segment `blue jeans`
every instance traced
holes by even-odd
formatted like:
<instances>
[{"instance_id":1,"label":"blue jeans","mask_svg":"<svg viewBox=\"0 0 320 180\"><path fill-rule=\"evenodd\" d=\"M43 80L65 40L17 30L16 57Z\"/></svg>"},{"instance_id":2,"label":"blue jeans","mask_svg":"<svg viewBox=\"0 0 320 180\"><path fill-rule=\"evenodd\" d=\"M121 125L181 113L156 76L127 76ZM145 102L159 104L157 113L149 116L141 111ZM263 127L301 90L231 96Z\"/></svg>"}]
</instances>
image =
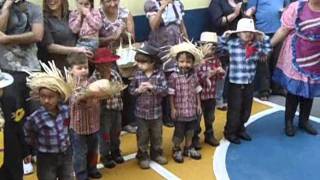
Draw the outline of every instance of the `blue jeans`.
<instances>
[{"instance_id":1,"label":"blue jeans","mask_svg":"<svg viewBox=\"0 0 320 180\"><path fill-rule=\"evenodd\" d=\"M98 133L94 133L89 135L83 135L77 134L74 130L70 130L71 139L73 150L73 165L77 180L86 180L88 179L88 175L91 171L95 171L96 169L98 154Z\"/></svg>"}]
</instances>

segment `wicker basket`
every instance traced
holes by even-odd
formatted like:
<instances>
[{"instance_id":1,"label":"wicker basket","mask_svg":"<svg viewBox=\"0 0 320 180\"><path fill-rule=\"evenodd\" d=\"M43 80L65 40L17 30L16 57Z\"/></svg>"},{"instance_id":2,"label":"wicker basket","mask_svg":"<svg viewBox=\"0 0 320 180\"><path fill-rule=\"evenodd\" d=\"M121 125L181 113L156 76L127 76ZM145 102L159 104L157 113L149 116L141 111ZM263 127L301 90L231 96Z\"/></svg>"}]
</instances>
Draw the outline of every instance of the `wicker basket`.
<instances>
[{"instance_id":1,"label":"wicker basket","mask_svg":"<svg viewBox=\"0 0 320 180\"><path fill-rule=\"evenodd\" d=\"M119 67L119 70L122 77L128 78L133 77L135 72L137 68L137 66L135 65L131 65L133 66L129 66L123 67L125 66Z\"/></svg>"}]
</instances>

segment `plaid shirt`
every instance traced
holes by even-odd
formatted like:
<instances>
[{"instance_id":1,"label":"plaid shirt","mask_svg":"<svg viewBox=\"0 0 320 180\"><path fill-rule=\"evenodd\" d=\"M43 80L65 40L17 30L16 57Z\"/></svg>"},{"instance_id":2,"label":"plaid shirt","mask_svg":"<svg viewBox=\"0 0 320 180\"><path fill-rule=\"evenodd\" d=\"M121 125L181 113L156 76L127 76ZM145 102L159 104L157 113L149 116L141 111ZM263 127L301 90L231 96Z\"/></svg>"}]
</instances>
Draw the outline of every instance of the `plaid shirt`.
<instances>
[{"instance_id":1,"label":"plaid shirt","mask_svg":"<svg viewBox=\"0 0 320 180\"><path fill-rule=\"evenodd\" d=\"M36 148L38 152L47 153L56 153L65 152L68 148L70 146L70 142L68 130L69 122L69 110L68 106L64 105L58 105L59 111L56 117L54 117L42 106L39 108L29 116L28 116L26 121L24 125L24 129L25 139L28 144Z\"/></svg>"},{"instance_id":2,"label":"plaid shirt","mask_svg":"<svg viewBox=\"0 0 320 180\"><path fill-rule=\"evenodd\" d=\"M83 84L78 86L77 90L73 94L70 99L70 128L74 130L77 134L84 135L89 135L94 133L98 131L100 127L100 103L99 99L95 98L90 98L83 100L78 100L79 93L78 92L86 88L88 85L96 80L94 76L93 76Z\"/></svg>"},{"instance_id":3,"label":"plaid shirt","mask_svg":"<svg viewBox=\"0 0 320 180\"><path fill-rule=\"evenodd\" d=\"M200 93L202 89L199 83L196 75L194 72L187 74L183 74L179 72L178 68L177 71L172 73L169 78L169 94L173 96L174 98L174 102L175 108L177 112L177 121L190 121L195 119L197 115L197 97L198 93Z\"/></svg>"},{"instance_id":4,"label":"plaid shirt","mask_svg":"<svg viewBox=\"0 0 320 180\"><path fill-rule=\"evenodd\" d=\"M107 109L114 110L122 111L123 107L123 103L121 95L121 92L119 92L119 93L110 98L109 98L104 101ZM113 82L118 82L123 83L122 79L118 72L112 69L111 72L111 77L110 81ZM99 72L95 71L94 73L94 77L95 75L97 79L102 79L101 74Z\"/></svg>"},{"instance_id":5,"label":"plaid shirt","mask_svg":"<svg viewBox=\"0 0 320 180\"><path fill-rule=\"evenodd\" d=\"M270 42L269 37L265 36L263 42L255 41L252 45L255 49L254 54L247 58L246 55L246 50L244 42L239 38L230 39L223 37L219 37L219 48L223 49L223 50L228 52L230 57L229 78L229 82L237 84L251 84L253 81L255 76L256 70L257 61L261 58L262 55L267 55L272 51Z\"/></svg>"},{"instance_id":6,"label":"plaid shirt","mask_svg":"<svg viewBox=\"0 0 320 180\"><path fill-rule=\"evenodd\" d=\"M102 26L102 18L100 12L97 10L93 9L84 17L82 17L82 15L78 10L74 10L70 13L69 18L69 26L72 31L72 32L78 34L80 37L91 36L99 37L98 36L99 31Z\"/></svg>"},{"instance_id":7,"label":"plaid shirt","mask_svg":"<svg viewBox=\"0 0 320 180\"><path fill-rule=\"evenodd\" d=\"M164 73L162 71L158 70L154 70L153 74L149 77L147 77L143 71L140 70L136 71L136 72L134 77L130 84L129 90L131 94L137 97L136 100L136 104L135 115L136 117L148 120L153 120L157 119L162 118L162 108L161 104L162 98L163 97L167 95L167 88L168 88ZM153 91L143 93L139 93L138 94L137 89L141 84L143 82L150 82L154 87Z\"/></svg>"},{"instance_id":8,"label":"plaid shirt","mask_svg":"<svg viewBox=\"0 0 320 180\"><path fill-rule=\"evenodd\" d=\"M216 75L213 76L209 78L208 76L209 70L214 70L222 66L219 59L212 59L212 58L207 60L197 68L197 74L199 81L199 82L203 89L202 90L200 94L201 101L202 100L215 99L216 91L216 80L221 78L223 78Z\"/></svg>"}]
</instances>

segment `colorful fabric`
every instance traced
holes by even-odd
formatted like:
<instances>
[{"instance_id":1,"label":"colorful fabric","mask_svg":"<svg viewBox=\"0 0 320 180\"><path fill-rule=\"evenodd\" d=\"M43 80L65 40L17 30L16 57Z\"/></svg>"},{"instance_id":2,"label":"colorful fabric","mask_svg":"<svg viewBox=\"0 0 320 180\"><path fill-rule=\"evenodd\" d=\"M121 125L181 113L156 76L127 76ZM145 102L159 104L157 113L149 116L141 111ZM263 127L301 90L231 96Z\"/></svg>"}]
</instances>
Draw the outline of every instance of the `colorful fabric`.
<instances>
[{"instance_id":1,"label":"colorful fabric","mask_svg":"<svg viewBox=\"0 0 320 180\"><path fill-rule=\"evenodd\" d=\"M197 68L197 74L199 81L200 84L202 88L200 95L201 100L215 99L216 93L216 82L217 80L223 78L216 75L213 76L209 78L208 75L210 69L212 71L222 66L219 59L211 59L206 61Z\"/></svg>"},{"instance_id":2,"label":"colorful fabric","mask_svg":"<svg viewBox=\"0 0 320 180\"><path fill-rule=\"evenodd\" d=\"M230 58L229 77L229 82L237 84L249 84L253 82L255 75L256 71L257 61L260 60L261 55L267 55L272 51L270 42L269 37L265 36L262 42L256 41L251 44L251 49L256 49L249 52L251 53L246 54L246 46L244 42L239 38L227 39L229 38L221 37L219 39L219 47L225 51L229 53ZM247 59L246 55L251 55Z\"/></svg>"},{"instance_id":3,"label":"colorful fabric","mask_svg":"<svg viewBox=\"0 0 320 180\"><path fill-rule=\"evenodd\" d=\"M68 130L70 117L69 116L69 110L68 106L64 105L59 105L59 111L56 117L55 117L42 106L29 116L28 116L26 121L24 125L24 129L25 139L28 144L36 148L38 152L47 153L59 153L64 152L70 147L70 142Z\"/></svg>"},{"instance_id":4,"label":"colorful fabric","mask_svg":"<svg viewBox=\"0 0 320 180\"><path fill-rule=\"evenodd\" d=\"M299 1L291 4L284 12L282 18L282 26L283 26L292 30L285 40L281 51L279 57L276 69L273 76L273 79L287 89L290 93L307 98L311 98L320 96L320 52L319 54L320 46L320 26L318 22L320 17L320 12L312 11L307 4L307 2Z\"/></svg>"},{"instance_id":5,"label":"colorful fabric","mask_svg":"<svg viewBox=\"0 0 320 180\"><path fill-rule=\"evenodd\" d=\"M80 37L98 37L98 33L102 25L102 20L100 12L98 10L92 9L89 14L86 15L88 16L82 17L82 14L76 10L72 11L69 16L69 26L71 30L75 33L79 34Z\"/></svg>"},{"instance_id":6,"label":"colorful fabric","mask_svg":"<svg viewBox=\"0 0 320 180\"><path fill-rule=\"evenodd\" d=\"M138 70L130 84L129 90L132 95L136 96L136 103L135 116L142 119L151 120L155 120L161 118L162 118L162 109L161 102L163 97L167 95L167 90L168 88L164 73L162 71L158 70L154 70L153 74L149 77L147 77L145 73L143 71L139 70ZM141 85L142 82L149 82L155 87L152 91L144 93L139 93L135 90Z\"/></svg>"},{"instance_id":7,"label":"colorful fabric","mask_svg":"<svg viewBox=\"0 0 320 180\"><path fill-rule=\"evenodd\" d=\"M177 114L176 113L177 118L174 120L179 121L191 121L195 119L196 119L197 113L197 96L201 91L202 89L198 81L198 79L195 73L193 72L186 74L182 74L182 73L178 71L172 73L169 78L169 93L174 99L174 103Z\"/></svg>"},{"instance_id":8,"label":"colorful fabric","mask_svg":"<svg viewBox=\"0 0 320 180\"><path fill-rule=\"evenodd\" d=\"M88 81L83 84L79 85L78 86L75 93L71 96L70 101L70 128L74 130L77 134L82 135L87 135L92 134L98 132L98 131L100 127L100 103L99 99L94 98L83 100L78 100L78 96L79 96L78 92L82 90L84 88L88 87L88 85L96 80L93 76L88 80Z\"/></svg>"}]
</instances>

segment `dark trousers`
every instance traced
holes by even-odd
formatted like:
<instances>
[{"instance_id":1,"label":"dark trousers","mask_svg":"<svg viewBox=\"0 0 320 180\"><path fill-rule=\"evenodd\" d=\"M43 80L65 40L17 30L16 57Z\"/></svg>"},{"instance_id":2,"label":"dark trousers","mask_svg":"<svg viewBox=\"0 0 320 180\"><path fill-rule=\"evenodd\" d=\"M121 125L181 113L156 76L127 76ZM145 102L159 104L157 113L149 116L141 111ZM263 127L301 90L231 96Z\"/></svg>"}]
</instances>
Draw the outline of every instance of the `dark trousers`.
<instances>
[{"instance_id":1,"label":"dark trousers","mask_svg":"<svg viewBox=\"0 0 320 180\"><path fill-rule=\"evenodd\" d=\"M83 135L77 134L74 130L70 130L71 139L73 150L73 165L77 180L87 180L88 178L88 174L92 171L96 170L97 161L98 155L98 133L94 133L89 135Z\"/></svg>"},{"instance_id":2,"label":"dark trousers","mask_svg":"<svg viewBox=\"0 0 320 180\"><path fill-rule=\"evenodd\" d=\"M204 131L205 138L210 138L214 136L213 123L215 119L215 99L210 99L206 100L202 100L201 103L202 111L204 119L205 129L205 133ZM199 117L196 124L194 136L193 138L194 140L199 139L199 135L201 131L201 125L200 127L201 121L201 117Z\"/></svg>"},{"instance_id":3,"label":"dark trousers","mask_svg":"<svg viewBox=\"0 0 320 180\"><path fill-rule=\"evenodd\" d=\"M228 94L228 103L227 120L224 131L225 136L231 136L239 134L241 132L245 131L245 129L244 125L248 120L250 116L251 112L252 105L253 99L253 94L254 88L253 84L242 85L240 84L229 83Z\"/></svg>"},{"instance_id":4,"label":"dark trousers","mask_svg":"<svg viewBox=\"0 0 320 180\"><path fill-rule=\"evenodd\" d=\"M174 127L175 125L174 132L172 140L174 147L174 149L180 147L182 142L184 141L188 141L187 142L191 141L194 135L194 132L197 122L196 118L195 120L189 121L174 121Z\"/></svg>"},{"instance_id":5,"label":"dark trousers","mask_svg":"<svg viewBox=\"0 0 320 180\"><path fill-rule=\"evenodd\" d=\"M290 121L292 122L295 116L295 113L297 109L297 108L299 104L299 123L307 123L305 122L309 121L309 117L311 112L313 102L313 98L305 98L301 96L293 95L295 94L288 93L286 97L285 114L285 119L286 121Z\"/></svg>"},{"instance_id":6,"label":"dark trousers","mask_svg":"<svg viewBox=\"0 0 320 180\"><path fill-rule=\"evenodd\" d=\"M38 152L37 155L37 176L39 180L57 180L55 179L62 180L73 180L74 178L73 174L72 159L72 152L71 147L70 149L63 153L42 153Z\"/></svg>"},{"instance_id":7,"label":"dark trousers","mask_svg":"<svg viewBox=\"0 0 320 180\"><path fill-rule=\"evenodd\" d=\"M148 120L139 118L135 118L137 119L137 127L138 125L137 134L138 154L138 158L140 154L145 154L147 153L149 148L149 144L151 144L150 151L151 156L155 156L163 154L162 153L162 120L160 119L152 120Z\"/></svg>"},{"instance_id":8,"label":"dark trousers","mask_svg":"<svg viewBox=\"0 0 320 180\"><path fill-rule=\"evenodd\" d=\"M99 145L100 155L105 158L110 155L112 154L110 153L120 152L120 143L121 123L121 111L115 110L106 109L106 107L103 107L101 111L100 131L99 134L100 136L99 141Z\"/></svg>"},{"instance_id":9,"label":"dark trousers","mask_svg":"<svg viewBox=\"0 0 320 180\"><path fill-rule=\"evenodd\" d=\"M131 125L136 123L134 112L135 108L135 97L130 94L129 92L129 88L126 88L123 92L122 97L123 103L122 120L122 127L130 124ZM123 78L123 82L126 84L130 84L130 80L127 78Z\"/></svg>"},{"instance_id":10,"label":"dark trousers","mask_svg":"<svg viewBox=\"0 0 320 180\"><path fill-rule=\"evenodd\" d=\"M1 99L1 105L5 121L4 130L4 161L2 166L0 170L0 176L7 180L22 180L23 176L23 169L22 160L30 151L27 147L24 139L23 128L23 124L26 116L30 114L34 108L31 102L26 100L29 98L29 90L26 85L26 80L27 74L23 72L19 72L5 71L12 75L14 79L14 83L9 86L4 88L4 93ZM12 117L14 113L15 117Z\"/></svg>"}]
</instances>

